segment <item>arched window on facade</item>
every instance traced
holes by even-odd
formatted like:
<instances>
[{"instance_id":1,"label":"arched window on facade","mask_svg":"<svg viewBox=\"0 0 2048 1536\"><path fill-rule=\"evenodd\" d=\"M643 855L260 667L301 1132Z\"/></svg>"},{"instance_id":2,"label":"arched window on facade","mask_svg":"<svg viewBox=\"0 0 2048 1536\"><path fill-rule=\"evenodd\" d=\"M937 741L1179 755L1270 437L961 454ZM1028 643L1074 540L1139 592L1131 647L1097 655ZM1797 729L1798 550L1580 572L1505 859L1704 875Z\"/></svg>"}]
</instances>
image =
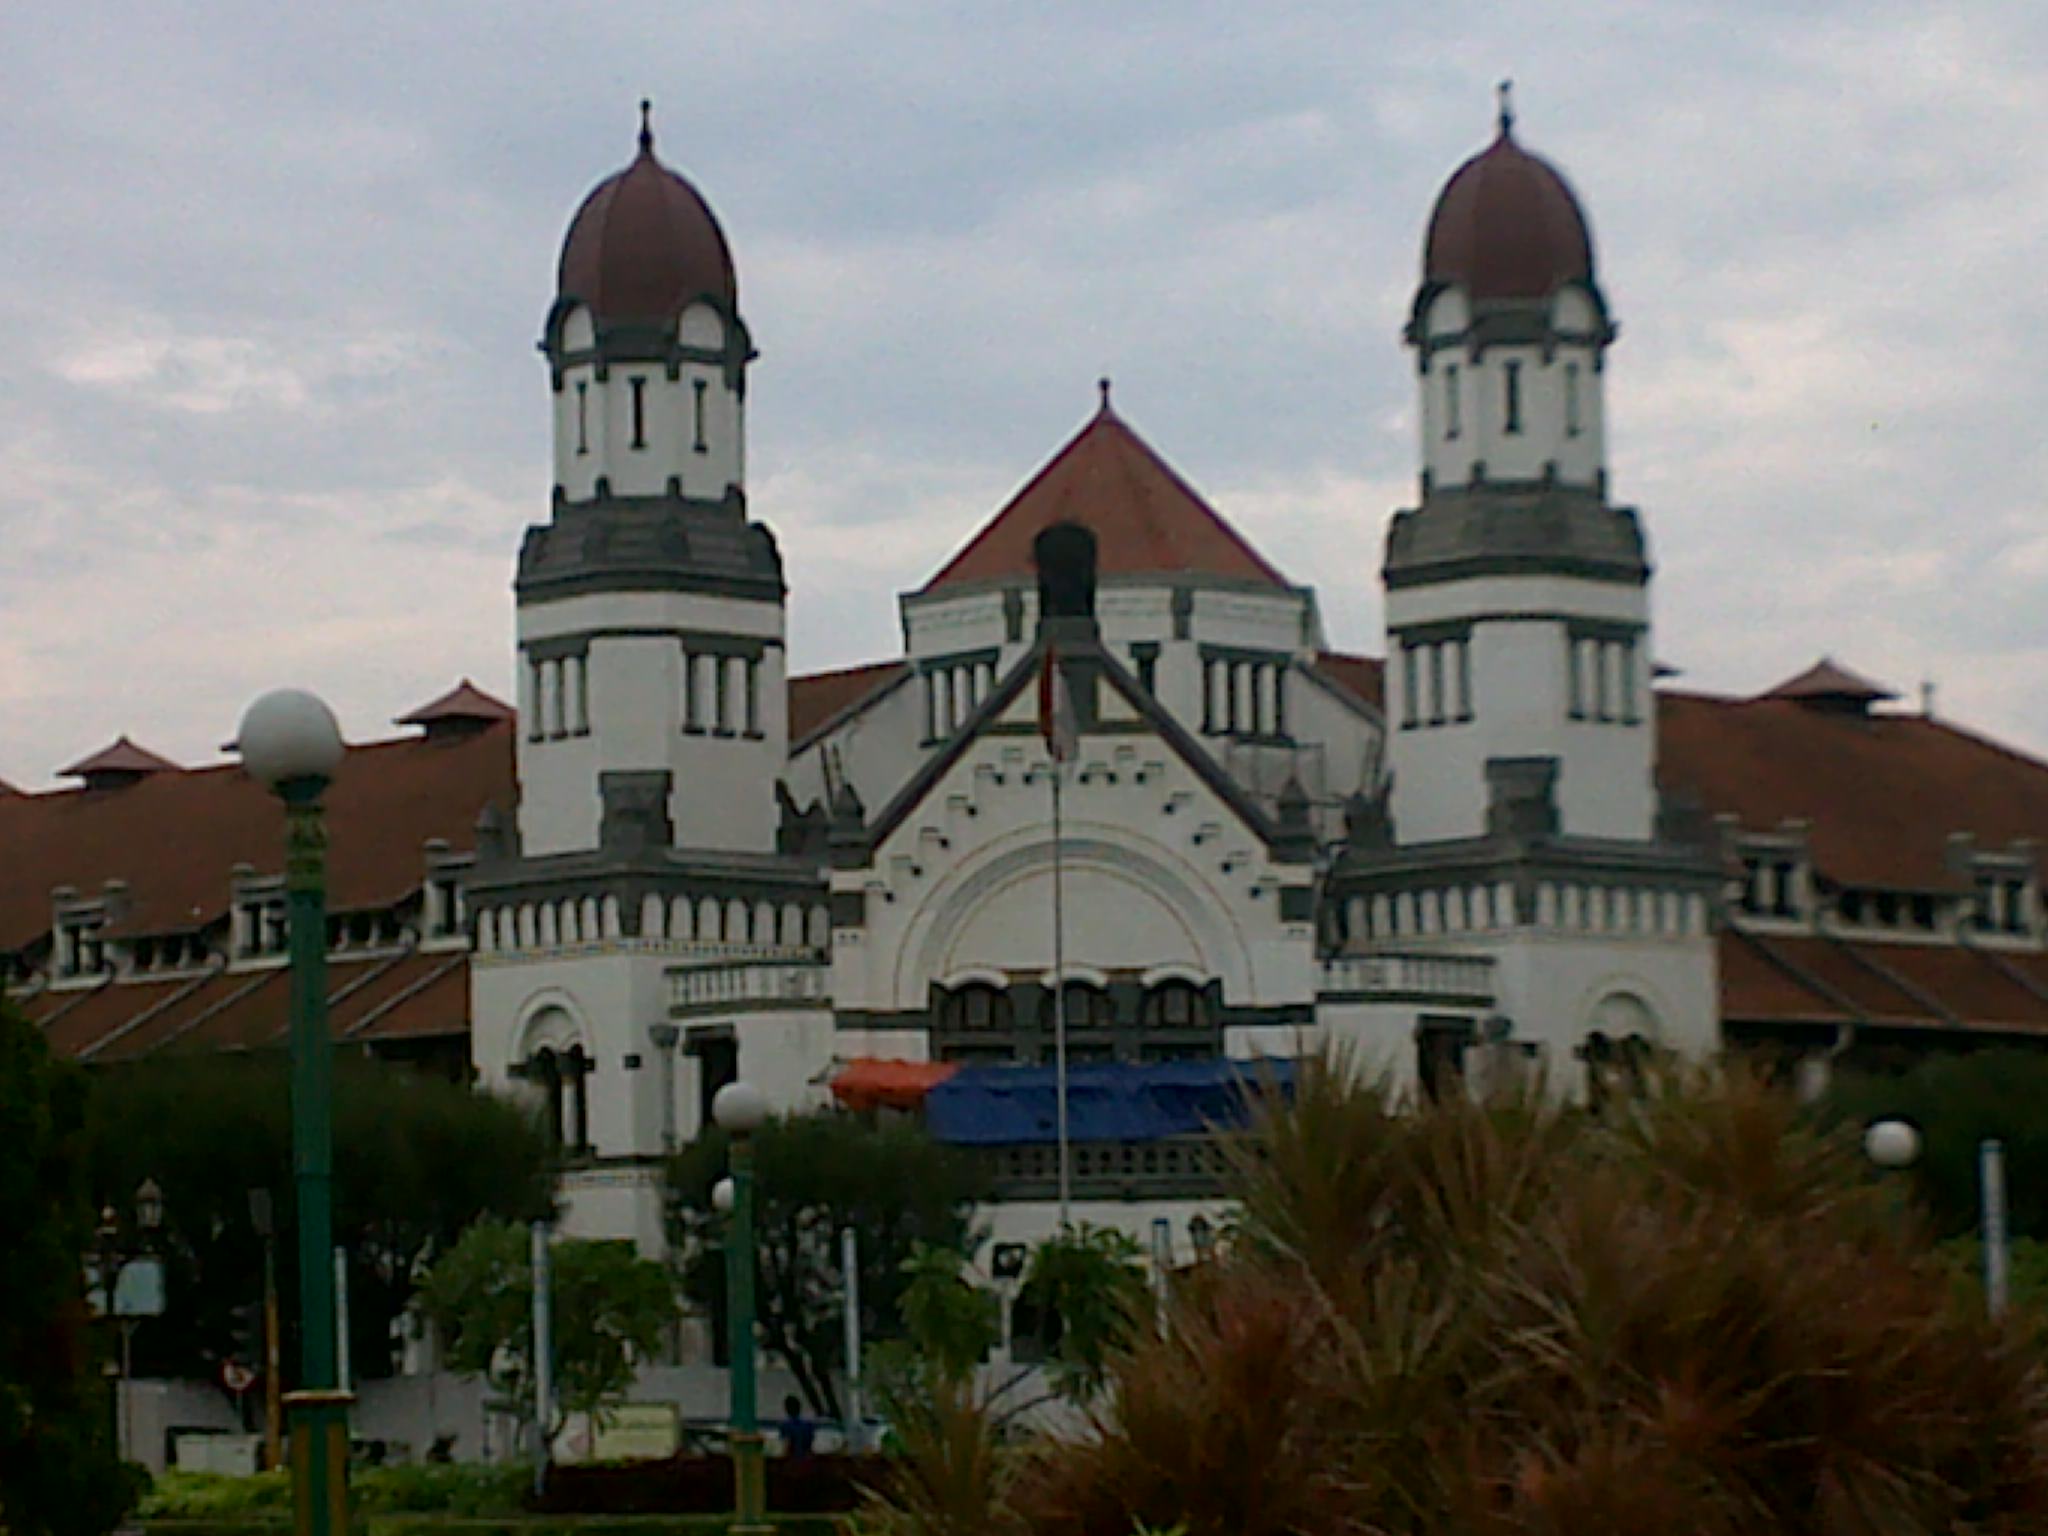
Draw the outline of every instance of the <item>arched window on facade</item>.
<instances>
[{"instance_id":1,"label":"arched window on facade","mask_svg":"<svg viewBox=\"0 0 2048 1536\"><path fill-rule=\"evenodd\" d=\"M1605 996L1593 1012L1593 1027L1579 1053L1586 1065L1588 1106L1596 1112L1639 1098L1647 1089L1660 1055L1656 1015L1642 999L1631 993L1619 992Z\"/></svg>"},{"instance_id":2,"label":"arched window on facade","mask_svg":"<svg viewBox=\"0 0 2048 1536\"><path fill-rule=\"evenodd\" d=\"M561 1050L544 1045L511 1069L513 1076L524 1081L539 1100L548 1132L555 1144L571 1155L586 1154L591 1150L588 1077L595 1064L579 1042Z\"/></svg>"},{"instance_id":3,"label":"arched window on facade","mask_svg":"<svg viewBox=\"0 0 2048 1536\"><path fill-rule=\"evenodd\" d=\"M1143 1061L1205 1060L1220 1055L1221 1042L1211 990L1184 979L1170 979L1157 983L1145 993L1140 1006L1138 1054Z\"/></svg>"},{"instance_id":4,"label":"arched window on facade","mask_svg":"<svg viewBox=\"0 0 2048 1536\"><path fill-rule=\"evenodd\" d=\"M1020 1048L1015 1029L1014 1003L1006 989L978 982L938 991L934 1011L934 1048L938 1059L950 1061L1001 1063L1017 1060Z\"/></svg>"}]
</instances>

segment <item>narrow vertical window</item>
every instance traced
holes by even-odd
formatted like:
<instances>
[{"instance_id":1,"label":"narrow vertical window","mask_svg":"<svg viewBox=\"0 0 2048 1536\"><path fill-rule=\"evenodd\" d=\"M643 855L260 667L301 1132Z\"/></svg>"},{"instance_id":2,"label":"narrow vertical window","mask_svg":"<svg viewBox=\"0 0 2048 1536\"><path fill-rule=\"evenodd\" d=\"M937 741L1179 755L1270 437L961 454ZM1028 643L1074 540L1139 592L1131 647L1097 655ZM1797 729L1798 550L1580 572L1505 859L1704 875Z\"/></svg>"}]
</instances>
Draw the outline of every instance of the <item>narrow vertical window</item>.
<instances>
[{"instance_id":1,"label":"narrow vertical window","mask_svg":"<svg viewBox=\"0 0 2048 1536\"><path fill-rule=\"evenodd\" d=\"M1565 365L1565 401L1566 433L1568 437L1576 438L1581 434L1580 366L1574 362Z\"/></svg>"},{"instance_id":2,"label":"narrow vertical window","mask_svg":"<svg viewBox=\"0 0 2048 1536\"><path fill-rule=\"evenodd\" d=\"M759 700L759 661L751 658L744 662L745 700L745 731L749 737L761 736Z\"/></svg>"},{"instance_id":3,"label":"narrow vertical window","mask_svg":"<svg viewBox=\"0 0 2048 1536\"><path fill-rule=\"evenodd\" d=\"M694 452L703 453L708 451L706 432L706 406L708 386L704 379L693 380Z\"/></svg>"},{"instance_id":4,"label":"narrow vertical window","mask_svg":"<svg viewBox=\"0 0 2048 1536\"><path fill-rule=\"evenodd\" d=\"M1568 717L1577 720L1585 718L1584 645L1579 636L1566 632L1568 675Z\"/></svg>"},{"instance_id":5,"label":"narrow vertical window","mask_svg":"<svg viewBox=\"0 0 2048 1536\"><path fill-rule=\"evenodd\" d=\"M1213 659L1204 658L1202 662L1202 729L1205 734L1212 734L1215 729L1215 713L1214 708L1216 664Z\"/></svg>"},{"instance_id":6,"label":"narrow vertical window","mask_svg":"<svg viewBox=\"0 0 2048 1536\"><path fill-rule=\"evenodd\" d=\"M578 381L576 385L577 439L576 453L580 456L588 454L588 381Z\"/></svg>"},{"instance_id":7,"label":"narrow vertical window","mask_svg":"<svg viewBox=\"0 0 2048 1536\"><path fill-rule=\"evenodd\" d=\"M1636 696L1636 648L1634 639L1630 638L1617 643L1616 648L1618 710L1620 721L1632 725L1638 723Z\"/></svg>"},{"instance_id":8,"label":"narrow vertical window","mask_svg":"<svg viewBox=\"0 0 2048 1536\"><path fill-rule=\"evenodd\" d=\"M1418 725L1418 710L1417 706L1419 675L1418 647L1411 643L1404 643L1402 649L1403 670L1402 674L1403 714L1402 723L1405 729Z\"/></svg>"},{"instance_id":9,"label":"narrow vertical window","mask_svg":"<svg viewBox=\"0 0 2048 1536\"><path fill-rule=\"evenodd\" d=\"M631 447L636 450L646 447L645 428L645 378L635 376L630 380L631 398L632 432Z\"/></svg>"},{"instance_id":10,"label":"narrow vertical window","mask_svg":"<svg viewBox=\"0 0 2048 1536\"><path fill-rule=\"evenodd\" d=\"M1286 706L1286 667L1284 663L1274 665L1273 674L1273 704L1274 734L1284 739L1289 733Z\"/></svg>"},{"instance_id":11,"label":"narrow vertical window","mask_svg":"<svg viewBox=\"0 0 2048 1536\"><path fill-rule=\"evenodd\" d=\"M1592 642L1589 647L1594 667L1594 717L1597 721L1606 722L1612 718L1610 678L1610 654L1612 647L1610 642L1601 640Z\"/></svg>"},{"instance_id":12,"label":"narrow vertical window","mask_svg":"<svg viewBox=\"0 0 2048 1536\"><path fill-rule=\"evenodd\" d=\"M927 670L922 677L924 694L925 738L927 742L936 740L939 734L937 718L937 690L935 684L935 675Z\"/></svg>"},{"instance_id":13,"label":"narrow vertical window","mask_svg":"<svg viewBox=\"0 0 2048 1536\"><path fill-rule=\"evenodd\" d=\"M1453 440L1461 435L1462 419L1459 366L1455 364L1448 364L1445 370L1444 381L1444 405L1446 420L1446 437Z\"/></svg>"},{"instance_id":14,"label":"narrow vertical window","mask_svg":"<svg viewBox=\"0 0 2048 1536\"><path fill-rule=\"evenodd\" d=\"M1463 636L1454 642L1457 674L1457 707L1456 718L1461 722L1470 722L1473 718L1471 658L1470 651L1471 642L1469 636Z\"/></svg>"},{"instance_id":15,"label":"narrow vertical window","mask_svg":"<svg viewBox=\"0 0 2048 1536\"><path fill-rule=\"evenodd\" d=\"M1437 643L1429 646L1430 698L1429 721L1431 725L1443 725L1446 721L1446 703L1447 697L1445 667L1445 644Z\"/></svg>"},{"instance_id":16,"label":"narrow vertical window","mask_svg":"<svg viewBox=\"0 0 2048 1536\"><path fill-rule=\"evenodd\" d=\"M715 730L720 734L730 734L732 729L733 708L730 658L722 655L711 658L715 673Z\"/></svg>"},{"instance_id":17,"label":"narrow vertical window","mask_svg":"<svg viewBox=\"0 0 2048 1536\"><path fill-rule=\"evenodd\" d=\"M1521 362L1509 360L1503 363L1504 415L1503 431L1508 434L1519 434L1521 430Z\"/></svg>"},{"instance_id":18,"label":"narrow vertical window","mask_svg":"<svg viewBox=\"0 0 2048 1536\"><path fill-rule=\"evenodd\" d=\"M697 655L686 650L683 654L684 708L684 723L686 731L697 731L702 729L702 708Z\"/></svg>"}]
</instances>

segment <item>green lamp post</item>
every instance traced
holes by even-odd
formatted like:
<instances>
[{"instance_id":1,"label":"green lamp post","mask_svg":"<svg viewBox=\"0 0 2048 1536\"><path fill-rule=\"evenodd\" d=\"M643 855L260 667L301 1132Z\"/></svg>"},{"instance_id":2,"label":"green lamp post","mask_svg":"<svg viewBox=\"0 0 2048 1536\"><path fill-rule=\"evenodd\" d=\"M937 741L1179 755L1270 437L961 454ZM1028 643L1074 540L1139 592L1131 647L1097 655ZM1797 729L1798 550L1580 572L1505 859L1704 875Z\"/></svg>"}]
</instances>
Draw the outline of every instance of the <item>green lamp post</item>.
<instances>
[{"instance_id":1,"label":"green lamp post","mask_svg":"<svg viewBox=\"0 0 2048 1536\"><path fill-rule=\"evenodd\" d=\"M736 1081L724 1085L713 1098L713 1121L731 1135L730 1176L714 1193L714 1202L729 1215L726 1248L729 1322L730 1434L735 1483L734 1536L750 1536L771 1531L765 1520L765 1463L756 1401L754 1315L753 1151L751 1137L769 1118L765 1096L748 1082Z\"/></svg>"},{"instance_id":2,"label":"green lamp post","mask_svg":"<svg viewBox=\"0 0 2048 1536\"><path fill-rule=\"evenodd\" d=\"M320 800L345 751L337 723L327 705L308 692L286 689L262 695L245 713L235 744L248 771L283 800L286 819L286 885L289 927L291 1099L299 1268L301 1359L299 1389L287 1395L296 1536L345 1536L348 1526L346 1479L350 1393L340 1389L332 1248L332 1052L326 1021L325 828Z\"/></svg>"}]
</instances>

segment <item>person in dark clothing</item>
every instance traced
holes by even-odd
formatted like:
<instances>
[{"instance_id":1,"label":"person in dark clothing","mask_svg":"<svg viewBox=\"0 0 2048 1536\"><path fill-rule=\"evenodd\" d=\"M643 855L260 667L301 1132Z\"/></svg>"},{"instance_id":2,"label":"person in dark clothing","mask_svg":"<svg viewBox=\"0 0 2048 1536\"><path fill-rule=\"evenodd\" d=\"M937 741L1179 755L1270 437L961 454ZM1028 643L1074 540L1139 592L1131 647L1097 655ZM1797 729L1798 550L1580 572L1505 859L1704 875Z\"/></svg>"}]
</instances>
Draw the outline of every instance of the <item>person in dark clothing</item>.
<instances>
[{"instance_id":1,"label":"person in dark clothing","mask_svg":"<svg viewBox=\"0 0 2048 1536\"><path fill-rule=\"evenodd\" d=\"M793 1459L807 1458L812 1454L816 1435L816 1425L803 1415L801 1401L795 1394L788 1394L784 1400L784 1417L777 1429L784 1444L786 1455Z\"/></svg>"}]
</instances>

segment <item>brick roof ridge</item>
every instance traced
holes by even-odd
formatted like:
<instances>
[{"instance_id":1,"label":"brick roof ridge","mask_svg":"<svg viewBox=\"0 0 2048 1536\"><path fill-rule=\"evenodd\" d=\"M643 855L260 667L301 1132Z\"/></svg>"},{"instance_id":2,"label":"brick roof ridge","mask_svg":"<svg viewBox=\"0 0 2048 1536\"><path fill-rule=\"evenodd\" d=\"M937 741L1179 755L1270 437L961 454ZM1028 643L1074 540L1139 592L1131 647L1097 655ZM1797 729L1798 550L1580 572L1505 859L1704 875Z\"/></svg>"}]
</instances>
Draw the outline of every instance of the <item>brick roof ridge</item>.
<instances>
[{"instance_id":1,"label":"brick roof ridge","mask_svg":"<svg viewBox=\"0 0 2048 1536\"><path fill-rule=\"evenodd\" d=\"M1207 571L1291 590L1293 584L1219 511L1169 461L1111 407L1105 395L1104 404L1005 501L919 590L918 596L964 582L1017 578L1029 574L1029 539L1009 539L1011 526L1031 521L1050 480L1090 452L1116 455L1112 461L1162 479L1172 497L1162 509L1183 527L1196 529L1198 542L1221 540L1221 547L1207 552L1211 557L1222 555L1239 569ZM1134 543L1127 525L1093 526L1100 549L1100 574L1118 574L1119 554ZM1135 498L1120 509L1146 519L1145 533L1155 537L1167 531L1160 519L1146 517L1151 508ZM1204 566L1190 563L1170 569L1201 570ZM1205 552L1178 550L1199 560ZM1001 550L1000 545L1015 542L1017 549ZM982 563L994 568L986 572L974 568ZM1187 540L1166 540L1183 547Z\"/></svg>"}]
</instances>

